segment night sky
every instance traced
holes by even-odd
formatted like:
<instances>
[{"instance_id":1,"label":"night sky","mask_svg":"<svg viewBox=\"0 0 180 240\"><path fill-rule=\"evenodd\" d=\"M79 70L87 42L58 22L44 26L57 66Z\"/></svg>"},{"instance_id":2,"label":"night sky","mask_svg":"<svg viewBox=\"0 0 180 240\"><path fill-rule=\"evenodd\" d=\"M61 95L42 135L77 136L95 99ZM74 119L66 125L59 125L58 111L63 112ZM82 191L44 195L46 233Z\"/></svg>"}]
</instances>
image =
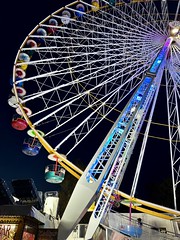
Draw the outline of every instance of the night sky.
<instances>
[{"instance_id":1,"label":"night sky","mask_svg":"<svg viewBox=\"0 0 180 240\"><path fill-rule=\"evenodd\" d=\"M0 121L1 143L0 148L1 154L0 163L1 161L0 171L0 178L4 178L10 187L11 179L18 179L33 178L38 190L43 192L53 190L59 190L61 186L47 183L44 178L44 170L46 165L50 164L47 158L47 152L42 148L39 155L35 157L31 157L24 155L21 151L23 141L26 136L26 132L19 132L11 127L11 120L15 110L8 105L7 101L11 90L11 86L9 82L12 74L13 65L18 49L30 31L42 20L50 14L62 6L71 2L66 0L36 0L26 1L19 0L17 1L3 1L3 7L1 7L1 47L0 82L1 80L0 97L1 106ZM147 148L146 159L145 163L143 165L143 171L140 177L141 186L138 189L138 197L147 197L147 186L152 183L156 182L160 182L164 179L170 177L170 167L168 151L168 142L151 138L149 140L149 147ZM155 120L161 122L166 123L167 121L162 111L166 104L165 98L163 96L159 101L160 108L157 107L157 115ZM130 168L129 174L125 178L125 182L122 187L124 191L129 190L129 183L133 177L133 173ZM152 130L152 135L166 136L167 128L156 129L157 127ZM79 157L80 160L88 153L83 153ZM134 152L132 159L137 160L135 153ZM134 167L132 162L129 167ZM154 176L158 179L156 181Z\"/></svg>"},{"instance_id":2,"label":"night sky","mask_svg":"<svg viewBox=\"0 0 180 240\"><path fill-rule=\"evenodd\" d=\"M9 2L4 1L0 16L1 22L1 46L0 79L1 83L0 94L1 109L0 118L1 146L0 144L1 155L0 162L1 162L0 171L0 177L7 181L10 188L11 179L18 179L33 178L38 189L40 191L58 190L59 186L46 183L44 176L44 169L46 165L51 164L47 159L47 152L42 147L40 155L36 157L31 157L27 156L21 152L22 144L24 139L27 135L26 132L21 132L16 130L11 127L11 120L15 110L8 105L7 101L12 87L10 84L10 80L12 73L14 60L20 46L30 31L41 21L50 14L71 1L44 0L46 1L39 0L37 1L34 0L26 2L21 0Z\"/></svg>"}]
</instances>

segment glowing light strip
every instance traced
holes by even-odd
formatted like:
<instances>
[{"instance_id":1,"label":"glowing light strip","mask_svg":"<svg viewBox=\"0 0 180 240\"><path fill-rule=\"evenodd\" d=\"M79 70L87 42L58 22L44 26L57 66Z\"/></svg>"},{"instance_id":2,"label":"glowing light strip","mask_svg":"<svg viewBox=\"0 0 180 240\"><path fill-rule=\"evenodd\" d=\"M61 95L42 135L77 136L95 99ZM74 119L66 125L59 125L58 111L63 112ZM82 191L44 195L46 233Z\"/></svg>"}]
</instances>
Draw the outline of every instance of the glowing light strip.
<instances>
[{"instance_id":1,"label":"glowing light strip","mask_svg":"<svg viewBox=\"0 0 180 240\"><path fill-rule=\"evenodd\" d=\"M149 73L154 74L156 74L162 62L166 56L168 52L168 49L172 41L172 38L168 38L165 43L163 47L158 55L150 68Z\"/></svg>"}]
</instances>

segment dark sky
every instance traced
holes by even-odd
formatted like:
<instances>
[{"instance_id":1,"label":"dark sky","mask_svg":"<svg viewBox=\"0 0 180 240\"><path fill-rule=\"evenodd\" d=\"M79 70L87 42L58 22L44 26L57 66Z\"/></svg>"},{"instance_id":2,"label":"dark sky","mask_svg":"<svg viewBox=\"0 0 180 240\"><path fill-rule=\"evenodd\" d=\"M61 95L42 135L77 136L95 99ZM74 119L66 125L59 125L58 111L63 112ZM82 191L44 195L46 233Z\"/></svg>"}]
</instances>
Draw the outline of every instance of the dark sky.
<instances>
[{"instance_id":1,"label":"dark sky","mask_svg":"<svg viewBox=\"0 0 180 240\"><path fill-rule=\"evenodd\" d=\"M0 149L1 153L0 164L1 162L0 171L0 177L6 180L9 185L12 179L16 179L33 178L39 191L59 190L59 186L47 183L44 179L44 169L46 165L50 164L48 160L46 151L42 148L40 154L36 157L29 157L23 154L21 151L23 140L26 134L18 131L11 127L11 121L14 109L9 106L7 102L11 87L9 81L12 74L13 64L15 58L19 47L22 43L30 31L42 20L50 14L62 6L71 2L66 0L36 0L26 1L19 0L17 1L3 1L3 7L1 7L1 13L0 17L1 21L1 38L0 79L1 83L0 94L1 110L0 117L0 124L1 140ZM169 173L170 166L167 159L167 153L163 150L168 148L167 142L153 139L150 139L150 142L147 153L146 162L142 167L149 170L144 170L140 178L143 183L138 191L144 191L146 184L151 182L154 178L155 174L161 181L163 171L167 177ZM167 122L159 109L159 117L157 121ZM130 172L126 181L133 178L133 173ZM165 99L161 98L160 103L161 106L165 105ZM158 131L158 134L164 133L165 129L162 128ZM157 132L155 129L154 131L155 135ZM135 155L132 156L136 159Z\"/></svg>"},{"instance_id":2,"label":"dark sky","mask_svg":"<svg viewBox=\"0 0 180 240\"><path fill-rule=\"evenodd\" d=\"M12 74L13 65L18 49L30 31L41 21L50 14L71 1L45 0L40 0L36 1L34 0L27 2L21 0L9 2L4 0L0 17L1 33L1 38L0 42L2 47L1 49L0 70L0 79L1 83L0 94L0 99L1 105L0 112L0 121L1 143L0 147L1 155L0 160L1 164L0 169L0 177L6 180L9 185L12 179L18 179L33 178L39 191L59 190L59 186L48 183L44 180L44 167L49 164L51 164L47 159L47 154L45 150L41 148L41 154L36 157L31 157L24 155L21 151L23 140L26 136L26 133L17 131L11 127L11 120L15 110L8 105L7 100L11 91L10 78Z\"/></svg>"}]
</instances>

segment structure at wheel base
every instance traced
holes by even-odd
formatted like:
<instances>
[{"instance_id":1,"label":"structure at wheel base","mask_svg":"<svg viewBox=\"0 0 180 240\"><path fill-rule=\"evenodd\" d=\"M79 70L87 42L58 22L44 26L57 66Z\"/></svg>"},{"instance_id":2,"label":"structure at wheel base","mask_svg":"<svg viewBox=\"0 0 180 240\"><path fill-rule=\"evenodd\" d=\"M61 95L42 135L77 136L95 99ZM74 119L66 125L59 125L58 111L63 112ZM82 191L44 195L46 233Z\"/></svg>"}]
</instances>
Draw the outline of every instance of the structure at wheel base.
<instances>
[{"instance_id":1,"label":"structure at wheel base","mask_svg":"<svg viewBox=\"0 0 180 240\"><path fill-rule=\"evenodd\" d=\"M46 192L44 195L45 200L43 204L42 200L42 192L38 192L32 179L18 180L11 181L14 188L14 193L20 197L19 199L15 198L12 194L5 181L1 178L0 185L0 240L55 240L57 239L58 227L60 220L58 213L58 209L59 201L58 192ZM158 239L178 240L180 236L175 235L173 231L174 225L174 221L166 220L160 218L148 215L144 213L132 213L131 220L131 225L129 221L129 213L123 214L111 211L107 215L99 225L93 236L93 240L114 240L147 239L160 240ZM86 231L88 224L78 224L67 239L72 240L74 239L79 240L85 239ZM142 218L142 226L139 226L137 219ZM179 233L180 223L176 222L178 227Z\"/></svg>"}]
</instances>

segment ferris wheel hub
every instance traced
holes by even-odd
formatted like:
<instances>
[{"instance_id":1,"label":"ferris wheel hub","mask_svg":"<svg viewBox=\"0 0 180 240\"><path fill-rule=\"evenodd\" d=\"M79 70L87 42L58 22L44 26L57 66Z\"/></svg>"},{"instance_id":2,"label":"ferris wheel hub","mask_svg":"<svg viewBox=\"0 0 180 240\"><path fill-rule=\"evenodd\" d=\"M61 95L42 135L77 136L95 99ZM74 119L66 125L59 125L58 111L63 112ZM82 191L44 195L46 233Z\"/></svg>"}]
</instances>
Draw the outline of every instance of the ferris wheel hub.
<instances>
[{"instance_id":1,"label":"ferris wheel hub","mask_svg":"<svg viewBox=\"0 0 180 240\"><path fill-rule=\"evenodd\" d=\"M175 35L176 37L180 35L180 21L173 21L169 23L170 30L170 34L173 38Z\"/></svg>"}]
</instances>

